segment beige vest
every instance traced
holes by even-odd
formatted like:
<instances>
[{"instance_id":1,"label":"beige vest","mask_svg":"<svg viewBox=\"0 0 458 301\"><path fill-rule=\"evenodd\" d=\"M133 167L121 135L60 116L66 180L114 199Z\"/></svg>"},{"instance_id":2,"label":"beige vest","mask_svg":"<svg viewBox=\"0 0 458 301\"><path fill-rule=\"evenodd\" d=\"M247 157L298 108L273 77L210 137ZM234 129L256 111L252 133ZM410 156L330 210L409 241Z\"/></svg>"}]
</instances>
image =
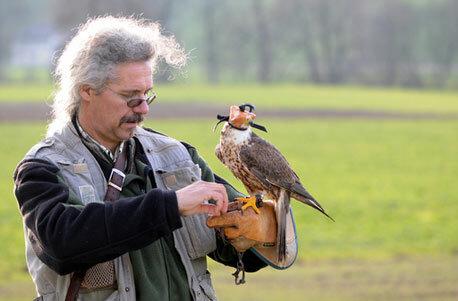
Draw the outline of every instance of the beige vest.
<instances>
[{"instance_id":1,"label":"beige vest","mask_svg":"<svg viewBox=\"0 0 458 301\"><path fill-rule=\"evenodd\" d=\"M104 176L96 160L81 142L73 126L69 124L62 131L34 146L27 154L25 158L38 158L50 161L59 167L60 174L67 183L71 192L80 197L84 205L91 202L103 202L107 184ZM194 300L217 300L207 270L206 255L216 249L215 232L206 226L206 215L196 215L182 218L183 227L174 232L175 246L186 270L189 285ZM158 188L176 190L186 186L200 179L201 175L200 168L192 160L187 150L179 141L137 128L136 136L142 144L150 164L155 172L155 179ZM26 253L28 270L34 281L38 295L42 296L43 300L64 300L70 281L71 274L60 276L44 264L36 255L32 248L30 240L31 232L25 227ZM118 288L108 298L97 291L81 294L77 300L135 300L135 289L131 263L127 253L114 260ZM77 164L88 166L82 170L86 172L74 172Z\"/></svg>"}]
</instances>

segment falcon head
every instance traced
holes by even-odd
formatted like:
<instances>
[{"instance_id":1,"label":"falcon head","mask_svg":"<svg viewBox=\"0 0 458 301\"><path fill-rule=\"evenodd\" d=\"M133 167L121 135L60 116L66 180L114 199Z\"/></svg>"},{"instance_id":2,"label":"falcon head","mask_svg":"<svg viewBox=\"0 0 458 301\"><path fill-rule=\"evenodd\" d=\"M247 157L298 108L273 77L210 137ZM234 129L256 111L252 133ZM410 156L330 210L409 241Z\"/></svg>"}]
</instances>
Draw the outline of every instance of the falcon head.
<instances>
[{"instance_id":1,"label":"falcon head","mask_svg":"<svg viewBox=\"0 0 458 301\"><path fill-rule=\"evenodd\" d=\"M249 104L242 104L244 105L236 106L234 105L230 107L230 111L229 118L228 122L233 126L240 129L246 129L250 126L252 122L256 117L257 116L253 113L254 111L254 106L253 106Z\"/></svg>"},{"instance_id":2,"label":"falcon head","mask_svg":"<svg viewBox=\"0 0 458 301\"><path fill-rule=\"evenodd\" d=\"M230 107L230 115L228 116L221 115L217 114L218 123L213 127L213 131L215 131L218 125L222 122L227 122L233 128L244 131L250 127L250 126L263 131L268 132L264 126L254 123L253 120L257 117L254 113L255 106L248 104L243 104L239 106L234 105Z\"/></svg>"}]
</instances>

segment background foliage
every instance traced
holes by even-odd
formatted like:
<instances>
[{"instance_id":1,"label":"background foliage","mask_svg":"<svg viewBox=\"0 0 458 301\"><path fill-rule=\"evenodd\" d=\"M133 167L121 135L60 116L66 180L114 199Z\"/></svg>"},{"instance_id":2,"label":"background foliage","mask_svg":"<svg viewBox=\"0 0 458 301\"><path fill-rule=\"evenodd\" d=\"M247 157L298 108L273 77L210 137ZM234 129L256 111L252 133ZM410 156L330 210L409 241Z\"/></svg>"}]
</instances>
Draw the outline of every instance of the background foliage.
<instances>
[{"instance_id":1,"label":"background foliage","mask_svg":"<svg viewBox=\"0 0 458 301\"><path fill-rule=\"evenodd\" d=\"M36 1L24 0L11 1L0 0L0 68L3 80L48 80L49 76L38 67L26 73L8 63L14 49L10 47L22 33L48 25L62 35L62 43L70 38L73 29L88 17L107 14L139 15L160 21L166 31L174 34L190 53L191 62L184 81L215 83L279 82L341 84L348 83L365 85L424 87L458 87L458 2L454 0L423 1L417 0L387 0L375 1L353 0L251 0L247 1L181 0L128 0L122 1L100 0L40 0ZM177 76L165 67L156 77L162 81ZM28 41L26 36L23 43Z\"/></svg>"}]
</instances>

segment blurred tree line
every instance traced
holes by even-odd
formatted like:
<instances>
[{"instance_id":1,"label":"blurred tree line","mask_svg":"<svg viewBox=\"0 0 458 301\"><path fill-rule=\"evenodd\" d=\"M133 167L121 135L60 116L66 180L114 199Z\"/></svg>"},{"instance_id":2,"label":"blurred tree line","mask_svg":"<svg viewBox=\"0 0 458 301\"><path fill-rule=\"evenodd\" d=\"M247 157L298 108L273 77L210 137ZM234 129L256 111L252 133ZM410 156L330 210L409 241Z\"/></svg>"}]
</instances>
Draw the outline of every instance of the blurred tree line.
<instances>
[{"instance_id":1,"label":"blurred tree line","mask_svg":"<svg viewBox=\"0 0 458 301\"><path fill-rule=\"evenodd\" d=\"M395 0L366 1L362 0L255 0L237 1L219 0L45 0L20 0L12 1L0 0L0 62L4 63L8 54L8 44L14 37L14 30L40 20L52 22L62 33L69 34L74 27L90 16L109 14L139 15L159 21L167 31L172 32L190 52L191 61L189 69L193 80L213 83L228 82L283 82L424 87L458 87L458 0L419 1ZM163 79L170 77L169 70L164 70L158 76Z\"/></svg>"}]
</instances>

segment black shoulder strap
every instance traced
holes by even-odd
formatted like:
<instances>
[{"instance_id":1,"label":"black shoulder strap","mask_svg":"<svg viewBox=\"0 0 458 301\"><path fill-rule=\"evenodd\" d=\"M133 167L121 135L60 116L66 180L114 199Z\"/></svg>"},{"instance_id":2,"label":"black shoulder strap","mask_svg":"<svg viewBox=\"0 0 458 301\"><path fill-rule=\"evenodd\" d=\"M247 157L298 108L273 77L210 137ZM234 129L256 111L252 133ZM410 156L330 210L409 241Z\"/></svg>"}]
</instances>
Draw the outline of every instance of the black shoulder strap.
<instances>
[{"instance_id":1,"label":"black shoulder strap","mask_svg":"<svg viewBox=\"0 0 458 301\"><path fill-rule=\"evenodd\" d=\"M124 171L126 166L127 158L127 145L124 145L115 163L110 176L108 180L107 190L104 201L107 202L113 202L119 199L120 193L121 193L125 177ZM86 274L87 270L80 270L74 272L71 278L70 283L66 296L65 301L76 301L81 284Z\"/></svg>"}]
</instances>

